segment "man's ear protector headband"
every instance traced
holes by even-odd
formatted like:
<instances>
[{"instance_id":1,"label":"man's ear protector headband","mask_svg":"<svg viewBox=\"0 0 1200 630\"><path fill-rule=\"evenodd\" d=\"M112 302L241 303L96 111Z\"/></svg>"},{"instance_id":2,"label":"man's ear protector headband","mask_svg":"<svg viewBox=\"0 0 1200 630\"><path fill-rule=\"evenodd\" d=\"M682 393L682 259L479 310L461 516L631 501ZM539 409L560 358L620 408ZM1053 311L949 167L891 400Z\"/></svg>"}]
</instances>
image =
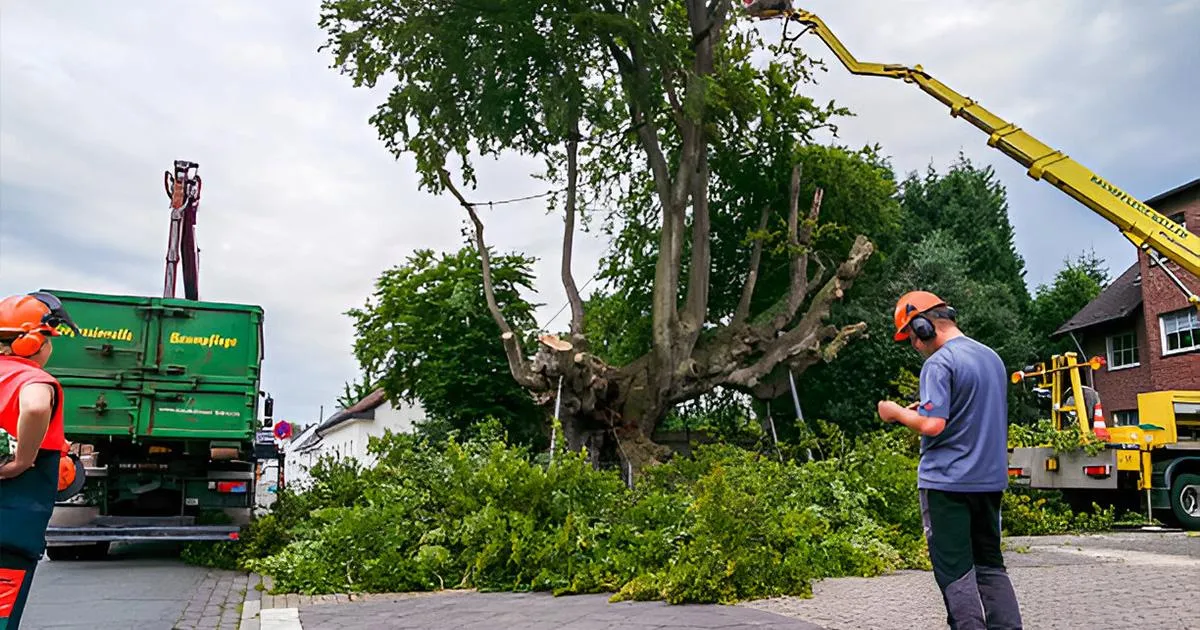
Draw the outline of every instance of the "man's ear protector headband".
<instances>
[{"instance_id":1,"label":"man's ear protector headband","mask_svg":"<svg viewBox=\"0 0 1200 630\"><path fill-rule=\"evenodd\" d=\"M44 345L47 336L55 336L59 333L55 330L59 325L65 325L77 334L80 334L80 330L70 317L59 299L54 295L44 292L35 292L28 295L45 305L48 310L37 324L29 322L22 325L23 332L9 343L13 354L22 357L34 356Z\"/></svg>"},{"instance_id":2,"label":"man's ear protector headband","mask_svg":"<svg viewBox=\"0 0 1200 630\"><path fill-rule=\"evenodd\" d=\"M925 341L929 341L936 337L936 329L935 325L930 318L935 318L948 319L951 321L956 321L956 310L950 306L941 306L916 316L911 320L909 326L913 334L920 340Z\"/></svg>"}]
</instances>

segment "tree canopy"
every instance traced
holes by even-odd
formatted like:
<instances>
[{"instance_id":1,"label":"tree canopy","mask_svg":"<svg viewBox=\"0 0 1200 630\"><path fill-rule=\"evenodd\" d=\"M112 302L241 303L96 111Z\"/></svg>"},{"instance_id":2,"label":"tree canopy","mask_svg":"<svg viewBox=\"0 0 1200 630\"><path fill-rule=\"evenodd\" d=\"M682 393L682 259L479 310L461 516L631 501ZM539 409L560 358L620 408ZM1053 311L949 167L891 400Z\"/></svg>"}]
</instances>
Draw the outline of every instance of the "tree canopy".
<instances>
[{"instance_id":1,"label":"tree canopy","mask_svg":"<svg viewBox=\"0 0 1200 630\"><path fill-rule=\"evenodd\" d=\"M356 330L355 351L366 381L384 389L394 401L419 402L429 421L469 436L475 424L490 417L499 421L514 442L540 447L548 443L542 435L540 418L531 396L509 377L497 325L488 314L483 292L480 256L472 247L465 247L452 254L437 254L430 250L418 250L403 263L383 272L377 281L373 297L362 307L348 311ZM515 323L532 326L534 306L523 298L521 290L532 290L532 259L514 254L492 259L496 298Z\"/></svg>"}]
</instances>

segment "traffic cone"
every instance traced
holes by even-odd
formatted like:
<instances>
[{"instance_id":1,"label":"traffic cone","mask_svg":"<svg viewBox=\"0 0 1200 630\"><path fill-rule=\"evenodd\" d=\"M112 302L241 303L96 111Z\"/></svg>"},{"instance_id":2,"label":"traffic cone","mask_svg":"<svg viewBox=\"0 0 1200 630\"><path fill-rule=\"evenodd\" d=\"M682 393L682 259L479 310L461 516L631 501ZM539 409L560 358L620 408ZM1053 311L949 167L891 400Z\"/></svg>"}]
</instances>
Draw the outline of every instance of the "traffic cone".
<instances>
[{"instance_id":1,"label":"traffic cone","mask_svg":"<svg viewBox=\"0 0 1200 630\"><path fill-rule=\"evenodd\" d=\"M1105 423L1103 411L1101 403L1097 403L1094 408L1094 420L1093 429L1096 436L1103 441L1110 441L1110 435Z\"/></svg>"}]
</instances>

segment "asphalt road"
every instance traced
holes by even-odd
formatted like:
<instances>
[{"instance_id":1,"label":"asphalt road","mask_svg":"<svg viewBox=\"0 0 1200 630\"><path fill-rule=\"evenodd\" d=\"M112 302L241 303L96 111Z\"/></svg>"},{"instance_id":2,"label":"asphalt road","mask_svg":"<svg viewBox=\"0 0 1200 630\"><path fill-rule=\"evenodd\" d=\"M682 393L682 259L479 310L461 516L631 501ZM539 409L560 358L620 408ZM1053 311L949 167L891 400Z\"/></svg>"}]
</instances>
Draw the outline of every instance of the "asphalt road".
<instances>
[{"instance_id":1,"label":"asphalt road","mask_svg":"<svg viewBox=\"0 0 1200 630\"><path fill-rule=\"evenodd\" d=\"M21 626L23 630L125 630L173 630L179 628L236 628L245 587L245 576L186 565L178 559L178 550L168 545L129 545L113 547L107 559L99 561L54 562L44 558L35 573L33 586Z\"/></svg>"}]
</instances>

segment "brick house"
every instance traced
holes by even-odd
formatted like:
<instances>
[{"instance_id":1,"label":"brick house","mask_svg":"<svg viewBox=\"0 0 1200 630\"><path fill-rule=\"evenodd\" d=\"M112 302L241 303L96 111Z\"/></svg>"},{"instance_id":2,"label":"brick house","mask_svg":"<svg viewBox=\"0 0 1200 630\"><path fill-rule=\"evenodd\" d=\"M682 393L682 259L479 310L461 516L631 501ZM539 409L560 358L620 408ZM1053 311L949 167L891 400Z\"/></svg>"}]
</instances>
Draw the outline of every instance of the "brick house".
<instances>
[{"instance_id":1,"label":"brick house","mask_svg":"<svg viewBox=\"0 0 1200 630\"><path fill-rule=\"evenodd\" d=\"M1137 424L1137 393L1178 389L1200 389L1200 317L1177 286L1142 252L1138 252L1138 261L1118 277L1093 300L1055 331L1054 336L1070 335L1085 357L1104 356L1108 364L1092 373L1093 385L1100 394L1107 424L1114 426ZM1200 236L1200 178L1146 200L1146 204ZM1166 264L1192 291L1200 291L1200 280L1173 263Z\"/></svg>"}]
</instances>

